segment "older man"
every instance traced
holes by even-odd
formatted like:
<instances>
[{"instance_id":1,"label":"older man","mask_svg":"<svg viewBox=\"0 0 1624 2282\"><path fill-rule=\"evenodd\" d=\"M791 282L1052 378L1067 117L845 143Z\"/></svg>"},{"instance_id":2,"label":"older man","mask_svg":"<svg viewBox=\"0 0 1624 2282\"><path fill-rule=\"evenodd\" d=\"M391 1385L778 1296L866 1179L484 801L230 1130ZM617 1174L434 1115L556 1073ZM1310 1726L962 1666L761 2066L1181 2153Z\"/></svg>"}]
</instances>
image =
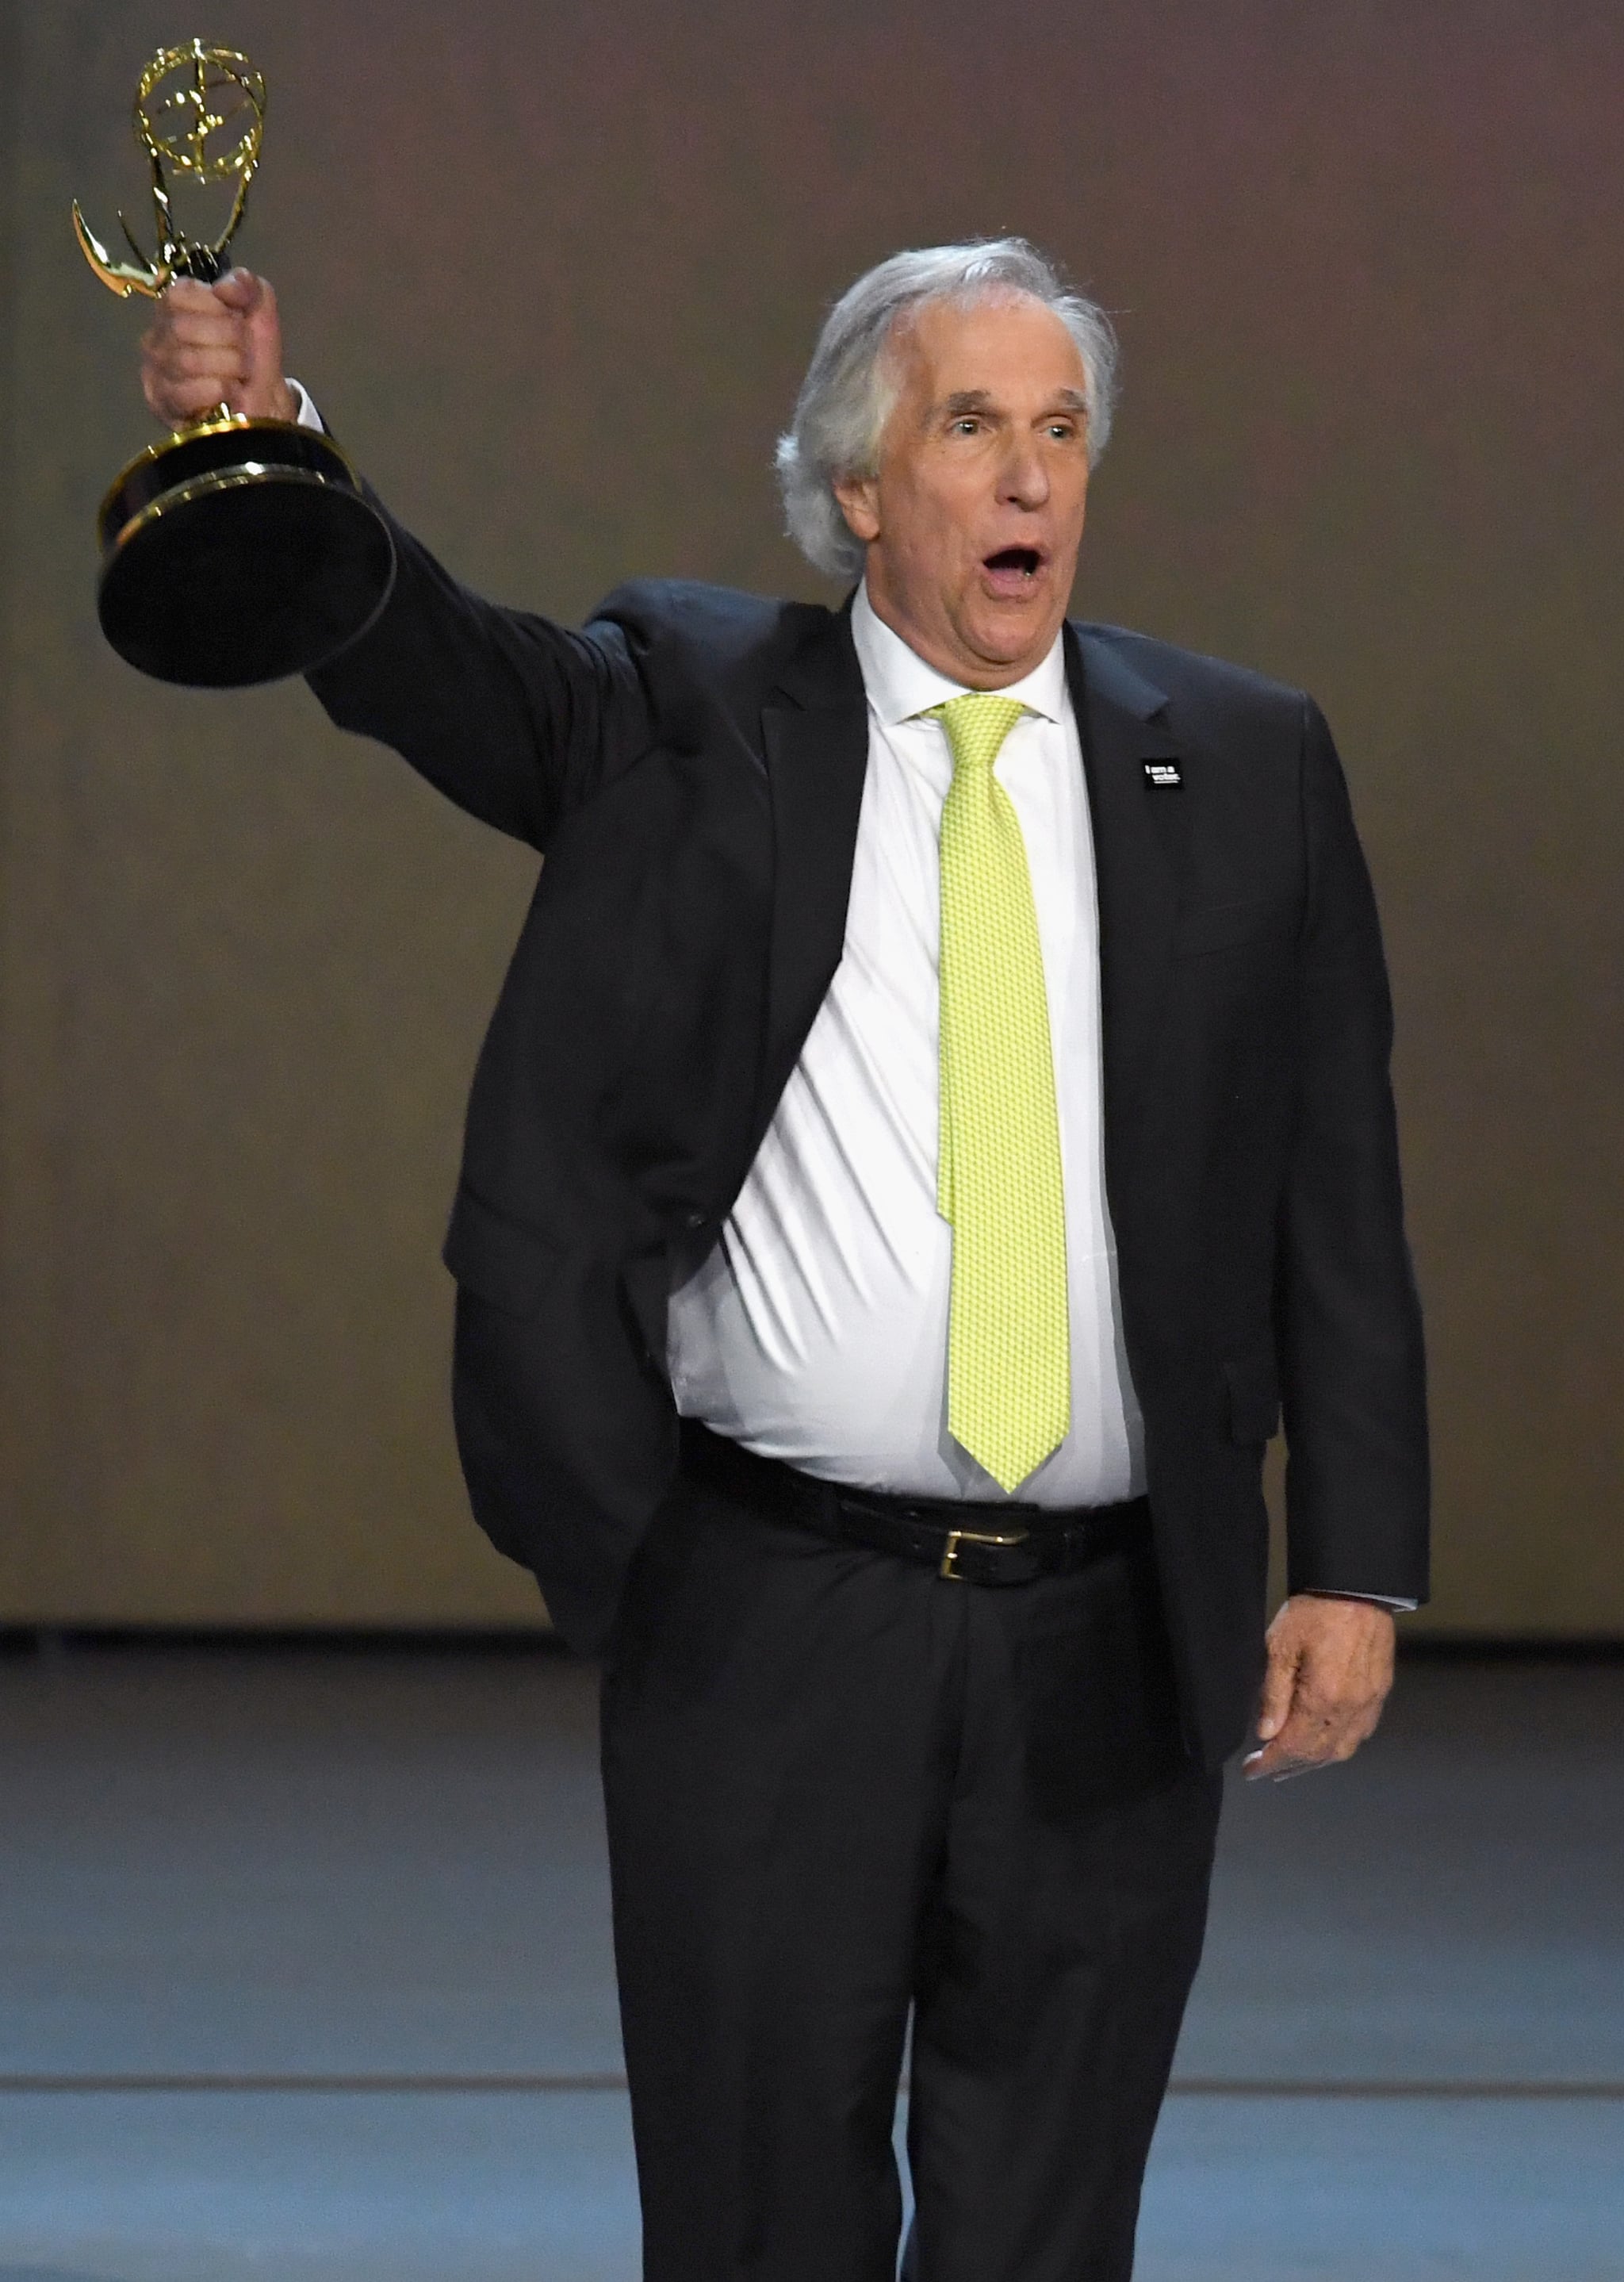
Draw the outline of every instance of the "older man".
<instances>
[{"instance_id":1,"label":"older man","mask_svg":"<svg viewBox=\"0 0 1624 2282\"><path fill-rule=\"evenodd\" d=\"M899 254L858 282L829 316L779 459L791 531L815 563L855 587L838 611L666 581L621 588L578 633L474 597L401 531L395 593L374 629L312 679L335 721L385 741L462 806L547 857L479 1066L446 1257L459 1286L454 1408L475 1512L499 1548L535 1570L565 1636L605 1657L603 1741L618 1960L650 2282L882 2282L893 2272L901 2205L890 2137L907 2022L914 2021L909 2128L921 2282L1106 2282L1129 2274L1141 2176L1203 1933L1223 1760L1243 1742L1263 1676L1256 1774L1344 1759L1374 1726L1392 1673L1392 1605L1424 1592L1427 1486L1420 1328L1404 1243L1388 1062L1390 1018L1375 911L1330 736L1303 695L1134 634L1066 622L1090 476L1110 422L1113 343L1105 319L1021 241ZM169 294L147 343L148 400L171 421L227 394L243 410L315 416L283 371L273 296L242 275ZM1283 1396L1290 1455L1290 1596L1264 1640L1262 1456Z\"/></svg>"}]
</instances>

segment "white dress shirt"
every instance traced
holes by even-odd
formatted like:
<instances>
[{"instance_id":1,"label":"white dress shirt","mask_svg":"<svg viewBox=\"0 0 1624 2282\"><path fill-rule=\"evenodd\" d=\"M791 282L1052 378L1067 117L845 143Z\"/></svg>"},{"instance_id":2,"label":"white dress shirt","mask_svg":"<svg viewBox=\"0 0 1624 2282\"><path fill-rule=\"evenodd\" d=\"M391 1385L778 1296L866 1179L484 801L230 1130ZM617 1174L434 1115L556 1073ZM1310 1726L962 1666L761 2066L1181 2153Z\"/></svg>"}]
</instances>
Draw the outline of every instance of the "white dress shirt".
<instances>
[{"instance_id":1,"label":"white dress shirt","mask_svg":"<svg viewBox=\"0 0 1624 2282\"><path fill-rule=\"evenodd\" d=\"M853 633L869 704L869 749L842 959L750 1171L715 1247L671 1296L668 1357L679 1409L758 1452L848 1486L937 1497L998 1501L1005 1493L947 1432L946 1393L952 1233L937 1211L939 982L939 829L954 765L942 724L922 714L964 691L924 662L875 614L863 588L854 602ZM1000 693L1025 705L994 764L1025 841L1048 999L1064 1184L1072 1384L1069 1435L1014 1494L1054 1507L1111 1503L1143 1490L1142 1426L1123 1348L1103 1171L1097 918L1092 838L1080 748L1059 640L1035 671Z\"/></svg>"}]
</instances>

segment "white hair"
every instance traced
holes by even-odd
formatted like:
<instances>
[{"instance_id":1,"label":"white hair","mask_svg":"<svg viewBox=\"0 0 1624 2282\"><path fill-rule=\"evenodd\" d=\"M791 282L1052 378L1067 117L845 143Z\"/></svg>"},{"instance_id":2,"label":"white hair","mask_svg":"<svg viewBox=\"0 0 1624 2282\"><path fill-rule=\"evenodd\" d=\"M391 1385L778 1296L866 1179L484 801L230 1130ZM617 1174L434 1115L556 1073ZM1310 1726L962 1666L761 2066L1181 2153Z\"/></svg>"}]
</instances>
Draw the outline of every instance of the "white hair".
<instances>
[{"instance_id":1,"label":"white hair","mask_svg":"<svg viewBox=\"0 0 1624 2282\"><path fill-rule=\"evenodd\" d=\"M964 302L1008 292L1029 295L1054 312L1072 338L1082 359L1088 462L1095 465L1108 441L1115 398L1117 353L1116 336L1103 308L1070 287L1056 264L1025 239L1009 237L899 252L870 269L850 287L829 313L799 394L792 423L777 446L776 461L788 534L816 569L847 581L861 576L866 548L847 524L833 488L836 482L876 474L881 436L899 392L894 361L886 354L900 321L929 299Z\"/></svg>"}]
</instances>

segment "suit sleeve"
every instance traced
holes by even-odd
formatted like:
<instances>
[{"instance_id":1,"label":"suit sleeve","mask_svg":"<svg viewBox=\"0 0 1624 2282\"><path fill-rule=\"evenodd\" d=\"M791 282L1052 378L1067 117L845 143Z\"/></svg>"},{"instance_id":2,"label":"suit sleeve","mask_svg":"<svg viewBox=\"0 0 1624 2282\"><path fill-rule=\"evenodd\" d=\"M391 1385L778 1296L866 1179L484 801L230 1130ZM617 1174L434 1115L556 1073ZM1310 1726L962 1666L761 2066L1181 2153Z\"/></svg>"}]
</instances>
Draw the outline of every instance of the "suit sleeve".
<instances>
[{"instance_id":1,"label":"suit sleeve","mask_svg":"<svg viewBox=\"0 0 1624 2282\"><path fill-rule=\"evenodd\" d=\"M620 625L600 620L578 632L486 601L452 578L421 543L387 516L398 555L394 586L380 617L362 636L307 678L313 690L336 726L386 742L456 804L493 827L544 850L558 818L633 763L653 740L649 702L627 635Z\"/></svg>"},{"instance_id":2,"label":"suit sleeve","mask_svg":"<svg viewBox=\"0 0 1624 2282\"><path fill-rule=\"evenodd\" d=\"M1374 896L1357 835L1342 767L1322 715L1304 699L1301 782L1308 886L1301 960L1296 1091L1278 1256L1277 1313L1288 1450L1288 1586L1419 1602L1427 1594L1429 1490L1425 1372L1420 1313L1404 1226L1396 1115L1390 1082L1391 1005Z\"/></svg>"}]
</instances>

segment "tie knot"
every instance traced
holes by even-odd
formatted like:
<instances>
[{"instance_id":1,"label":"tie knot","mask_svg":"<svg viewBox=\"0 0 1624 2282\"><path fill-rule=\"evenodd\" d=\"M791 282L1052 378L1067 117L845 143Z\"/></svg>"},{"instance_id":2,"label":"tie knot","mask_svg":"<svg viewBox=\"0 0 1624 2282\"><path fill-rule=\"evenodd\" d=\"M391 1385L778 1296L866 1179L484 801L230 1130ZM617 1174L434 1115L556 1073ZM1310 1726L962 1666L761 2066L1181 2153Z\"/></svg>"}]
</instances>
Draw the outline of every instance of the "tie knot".
<instances>
[{"instance_id":1,"label":"tie knot","mask_svg":"<svg viewBox=\"0 0 1624 2282\"><path fill-rule=\"evenodd\" d=\"M984 767L990 770L1009 731L1025 710L1020 701L993 693L971 692L932 709L932 715L943 723L956 769Z\"/></svg>"}]
</instances>

